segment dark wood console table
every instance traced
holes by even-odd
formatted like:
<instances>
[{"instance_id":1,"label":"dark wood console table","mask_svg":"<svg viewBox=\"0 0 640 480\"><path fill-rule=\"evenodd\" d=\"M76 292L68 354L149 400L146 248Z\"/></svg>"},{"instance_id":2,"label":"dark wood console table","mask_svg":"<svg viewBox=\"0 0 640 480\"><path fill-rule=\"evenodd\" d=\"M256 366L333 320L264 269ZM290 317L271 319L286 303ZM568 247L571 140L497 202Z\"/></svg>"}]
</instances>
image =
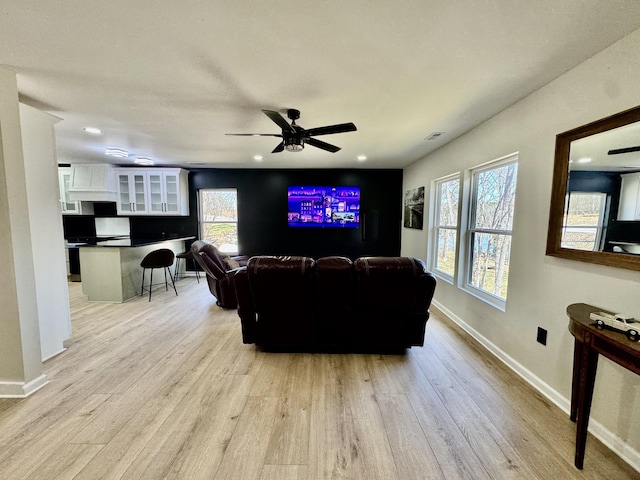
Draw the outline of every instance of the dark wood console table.
<instances>
[{"instance_id":1,"label":"dark wood console table","mask_svg":"<svg viewBox=\"0 0 640 480\"><path fill-rule=\"evenodd\" d=\"M640 342L628 340L624 333L608 329L599 328L589 317L591 312L606 311L590 305L580 303L567 306L567 314L570 319L569 330L575 338L570 419L577 423L575 466L581 470L583 466L589 417L591 406L599 354L635 373L640 375Z\"/></svg>"}]
</instances>

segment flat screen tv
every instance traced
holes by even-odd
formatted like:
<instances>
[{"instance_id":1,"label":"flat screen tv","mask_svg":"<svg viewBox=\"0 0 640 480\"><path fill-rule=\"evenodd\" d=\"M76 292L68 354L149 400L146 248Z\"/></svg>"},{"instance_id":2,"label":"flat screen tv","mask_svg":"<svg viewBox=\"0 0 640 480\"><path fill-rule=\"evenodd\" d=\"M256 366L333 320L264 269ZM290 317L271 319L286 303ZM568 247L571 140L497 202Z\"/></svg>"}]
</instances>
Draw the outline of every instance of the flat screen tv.
<instances>
[{"instance_id":1,"label":"flat screen tv","mask_svg":"<svg viewBox=\"0 0 640 480\"><path fill-rule=\"evenodd\" d=\"M288 226L293 227L353 228L359 228L360 212L360 188L356 186L289 186L288 191Z\"/></svg>"}]
</instances>

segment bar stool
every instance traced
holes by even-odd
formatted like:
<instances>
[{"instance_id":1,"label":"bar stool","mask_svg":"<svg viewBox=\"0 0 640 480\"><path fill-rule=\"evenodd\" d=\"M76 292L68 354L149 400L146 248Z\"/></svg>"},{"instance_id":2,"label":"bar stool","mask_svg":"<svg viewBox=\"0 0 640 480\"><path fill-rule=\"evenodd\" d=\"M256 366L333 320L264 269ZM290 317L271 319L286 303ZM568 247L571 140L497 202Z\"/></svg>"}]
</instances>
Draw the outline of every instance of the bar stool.
<instances>
[{"instance_id":1,"label":"bar stool","mask_svg":"<svg viewBox=\"0 0 640 480\"><path fill-rule=\"evenodd\" d=\"M185 269L187 264L187 260L191 259L193 264L195 268L195 274L198 284L199 282L199 271L193 256L192 252L190 250L176 255L176 263L175 267L174 274L175 281L178 281L179 277L179 270L180 260L183 259L185 260Z\"/></svg>"},{"instance_id":2,"label":"bar stool","mask_svg":"<svg viewBox=\"0 0 640 480\"><path fill-rule=\"evenodd\" d=\"M169 267L173 265L175 255L173 251L165 248L152 251L143 258L140 265L143 269L141 292L140 296L142 296L146 288L149 292L149 302L151 299L151 295L153 284L153 269L158 268L163 268L165 276L165 287L168 292L167 271L177 297L178 294L174 280ZM146 269L151 269L150 281L148 287L145 287L144 282Z\"/></svg>"}]
</instances>

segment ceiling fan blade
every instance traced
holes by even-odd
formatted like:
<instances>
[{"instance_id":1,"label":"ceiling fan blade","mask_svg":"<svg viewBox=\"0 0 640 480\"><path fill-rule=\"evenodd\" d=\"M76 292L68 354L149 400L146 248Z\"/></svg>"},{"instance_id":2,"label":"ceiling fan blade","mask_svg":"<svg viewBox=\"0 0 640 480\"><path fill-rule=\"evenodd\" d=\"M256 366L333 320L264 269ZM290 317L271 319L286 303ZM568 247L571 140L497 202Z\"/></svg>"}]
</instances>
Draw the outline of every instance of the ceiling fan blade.
<instances>
[{"instance_id":1,"label":"ceiling fan blade","mask_svg":"<svg viewBox=\"0 0 640 480\"><path fill-rule=\"evenodd\" d=\"M277 145L271 153L278 153L283 151L284 149L284 142L279 142L281 143Z\"/></svg>"},{"instance_id":2,"label":"ceiling fan blade","mask_svg":"<svg viewBox=\"0 0 640 480\"><path fill-rule=\"evenodd\" d=\"M279 112L268 110L262 109L263 113L266 115L283 130L289 132L294 133L295 131Z\"/></svg>"},{"instance_id":3,"label":"ceiling fan blade","mask_svg":"<svg viewBox=\"0 0 640 480\"><path fill-rule=\"evenodd\" d=\"M224 135L235 136L265 136L278 137L282 137L282 135L280 134L266 134L246 133L227 133Z\"/></svg>"},{"instance_id":4,"label":"ceiling fan blade","mask_svg":"<svg viewBox=\"0 0 640 480\"><path fill-rule=\"evenodd\" d=\"M628 153L636 152L640 151L640 146L634 146L636 147L631 147L616 149L609 150L608 153L610 155Z\"/></svg>"},{"instance_id":5,"label":"ceiling fan blade","mask_svg":"<svg viewBox=\"0 0 640 480\"><path fill-rule=\"evenodd\" d=\"M320 127L308 129L305 132L306 135L313 136L331 134L348 132L357 130L356 125L350 122L350 123L339 124L335 125Z\"/></svg>"},{"instance_id":6,"label":"ceiling fan blade","mask_svg":"<svg viewBox=\"0 0 640 480\"><path fill-rule=\"evenodd\" d=\"M319 140L312 138L306 138L305 143L324 150L334 153L340 150L341 148Z\"/></svg>"}]
</instances>

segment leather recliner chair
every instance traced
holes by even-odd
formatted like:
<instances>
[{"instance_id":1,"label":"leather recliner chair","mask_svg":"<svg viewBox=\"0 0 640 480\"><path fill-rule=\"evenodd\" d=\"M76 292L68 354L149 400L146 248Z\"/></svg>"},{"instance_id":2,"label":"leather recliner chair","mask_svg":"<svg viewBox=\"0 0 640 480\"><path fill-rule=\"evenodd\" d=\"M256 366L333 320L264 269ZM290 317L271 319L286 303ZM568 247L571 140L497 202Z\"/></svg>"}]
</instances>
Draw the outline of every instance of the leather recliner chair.
<instances>
[{"instance_id":1,"label":"leather recliner chair","mask_svg":"<svg viewBox=\"0 0 640 480\"><path fill-rule=\"evenodd\" d=\"M372 347L395 346L423 346L426 324L429 317L428 311L436 286L436 277L426 271L424 263L419 259L407 257L361 257L354 262L354 300L352 322L352 341L354 346Z\"/></svg>"},{"instance_id":2,"label":"leather recliner chair","mask_svg":"<svg viewBox=\"0 0 640 480\"><path fill-rule=\"evenodd\" d=\"M210 291L217 301L216 302L220 307L232 309L237 307L237 302L234 279L235 273L238 269L246 266L248 259L246 256L236 256L232 257L220 251L213 245L200 240L195 240L191 246L191 250L194 259L206 274L207 281Z\"/></svg>"},{"instance_id":3,"label":"leather recliner chair","mask_svg":"<svg viewBox=\"0 0 640 480\"><path fill-rule=\"evenodd\" d=\"M314 341L314 306L313 295L314 269L315 261L310 257L290 256L281 257L271 256L251 257L247 265L246 271L239 271L236 278L239 301L238 313L243 319L243 334L245 343L248 343L245 334L248 333L250 339L272 347L311 346ZM251 286L248 289L241 286Z\"/></svg>"}]
</instances>

